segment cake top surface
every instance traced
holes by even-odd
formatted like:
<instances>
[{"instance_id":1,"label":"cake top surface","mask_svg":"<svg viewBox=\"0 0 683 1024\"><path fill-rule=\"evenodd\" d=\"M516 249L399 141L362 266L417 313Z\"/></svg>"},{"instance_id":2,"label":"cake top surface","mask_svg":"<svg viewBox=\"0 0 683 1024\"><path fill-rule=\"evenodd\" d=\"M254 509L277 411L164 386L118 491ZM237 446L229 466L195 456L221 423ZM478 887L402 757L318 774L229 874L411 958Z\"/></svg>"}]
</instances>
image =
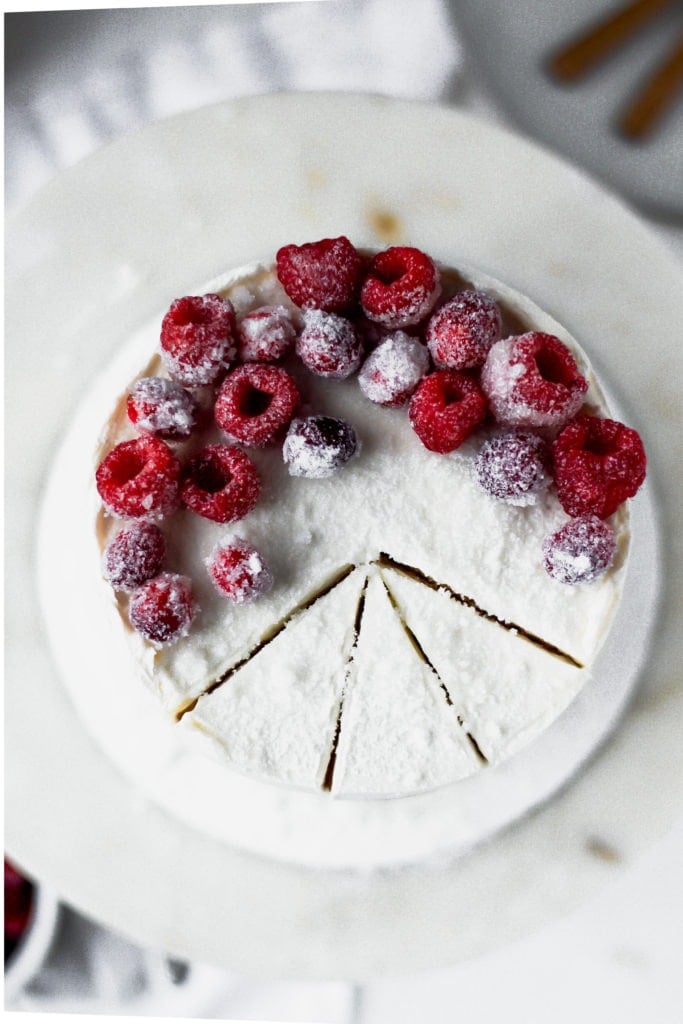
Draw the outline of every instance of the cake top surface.
<instances>
[{"instance_id":1,"label":"cake top surface","mask_svg":"<svg viewBox=\"0 0 683 1024\"><path fill-rule=\"evenodd\" d=\"M567 394L569 425L612 423L584 353L567 332L520 295L489 279L469 279L419 258L386 250L373 277L369 254L350 256L339 240L327 240L322 275L311 276L307 247L284 247L275 266L255 265L225 277L203 301L203 310L232 308L227 361L216 384L197 383L203 370L193 353L188 381L176 338L188 311L175 302L170 354L152 355L153 337L140 338L140 373L109 419L99 454L100 466L123 445L137 437L165 445L182 465L181 506L135 518L162 531L165 549L164 595L172 592L174 621L188 612L172 640L149 632L146 617L160 594L118 591L114 599L142 673L170 713L237 769L260 778L351 796L402 795L461 778L512 754L554 719L584 684L618 602L628 543L628 512L623 504L604 518L577 508L569 519L545 451L567 432L553 420L553 403L517 387L530 361ZM235 451L227 476L242 482L240 515L221 523L198 511L196 492L214 508L226 489L226 468L196 463L208 448ZM456 380L457 392L441 402L475 418L455 445L440 421L433 430L434 386ZM154 391L184 375L184 383L164 420L145 420ZM418 278L405 303L367 284L390 282L397 275ZM100 511L97 536L108 551L123 522ZM282 404L284 419L264 442L259 432ZM557 537L574 522L583 525L580 538ZM346 264L342 282L335 270L341 247ZM344 289L362 296L350 311ZM190 598L177 580L192 581Z\"/></svg>"}]
</instances>

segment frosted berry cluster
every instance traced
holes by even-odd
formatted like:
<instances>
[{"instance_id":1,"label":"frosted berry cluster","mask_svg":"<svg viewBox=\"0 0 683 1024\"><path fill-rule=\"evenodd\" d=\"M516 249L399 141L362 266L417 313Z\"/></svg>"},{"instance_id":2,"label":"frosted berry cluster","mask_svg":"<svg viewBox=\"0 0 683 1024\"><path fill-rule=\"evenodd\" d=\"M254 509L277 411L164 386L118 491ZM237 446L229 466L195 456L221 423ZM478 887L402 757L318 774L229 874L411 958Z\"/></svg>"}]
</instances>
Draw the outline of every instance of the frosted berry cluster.
<instances>
[{"instance_id":1,"label":"frosted berry cluster","mask_svg":"<svg viewBox=\"0 0 683 1024\"><path fill-rule=\"evenodd\" d=\"M549 574L564 583L590 582L607 569L617 548L607 518L638 489L645 476L645 454L638 434L625 425L581 412L589 385L569 348L553 335L534 331L506 337L503 313L492 295L468 288L449 295L436 262L419 249L398 245L368 257L343 236L279 249L275 269L291 305L265 305L238 315L229 299L216 294L175 299L162 321L159 347L166 375L137 379L127 397L127 415L138 436L114 446L96 469L96 483L106 513L125 522L104 553L103 575L127 602L131 625L154 645L172 643L188 631L197 612L190 580L167 567L162 523L170 516L191 512L224 527L247 517L260 498L261 480L247 449L279 445L290 476L321 480L342 470L360 451L360 441L352 425L324 414L296 416L305 396L300 393L301 370L359 388L366 399L386 408L404 408L417 437L429 452L448 455L480 431L482 440L472 467L476 481L493 499L524 508L553 486L569 521L547 540L541 557ZM217 591L236 604L261 597L274 583L263 556L241 537L220 537L204 564ZM203 425L213 419L225 442L201 445Z\"/></svg>"}]
</instances>

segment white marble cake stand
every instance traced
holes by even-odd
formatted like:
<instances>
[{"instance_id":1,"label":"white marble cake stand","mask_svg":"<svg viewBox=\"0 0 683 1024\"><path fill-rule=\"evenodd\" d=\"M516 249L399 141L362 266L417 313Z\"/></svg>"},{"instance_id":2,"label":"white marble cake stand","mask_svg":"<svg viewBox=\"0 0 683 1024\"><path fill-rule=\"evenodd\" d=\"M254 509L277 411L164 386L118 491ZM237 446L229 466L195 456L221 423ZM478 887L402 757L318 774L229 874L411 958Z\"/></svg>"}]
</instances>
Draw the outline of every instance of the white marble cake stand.
<instances>
[{"instance_id":1,"label":"white marble cake stand","mask_svg":"<svg viewBox=\"0 0 683 1024\"><path fill-rule=\"evenodd\" d=\"M242 100L174 118L122 139L56 180L7 224L8 600L6 846L9 854L75 905L141 942L254 975L363 978L449 963L520 935L587 898L605 879L600 841L627 863L680 815L683 780L680 752L683 706L680 688L681 530L675 514L683 498L675 445L682 419L677 380L683 368L673 307L683 282L670 256L627 209L565 164L517 137L442 108L365 97L307 94ZM645 438L658 495L665 547L664 601L641 687L616 735L575 781L541 810L459 860L375 873L318 871L288 866L238 851L199 834L144 800L86 734L53 667L42 630L34 587L36 511L59 434L91 379L133 330L189 286L283 243L342 233L367 245L404 240L420 245L444 261L469 260L530 295L584 341L604 380L619 382L618 397ZM78 579L64 581L64 600Z\"/></svg>"}]
</instances>

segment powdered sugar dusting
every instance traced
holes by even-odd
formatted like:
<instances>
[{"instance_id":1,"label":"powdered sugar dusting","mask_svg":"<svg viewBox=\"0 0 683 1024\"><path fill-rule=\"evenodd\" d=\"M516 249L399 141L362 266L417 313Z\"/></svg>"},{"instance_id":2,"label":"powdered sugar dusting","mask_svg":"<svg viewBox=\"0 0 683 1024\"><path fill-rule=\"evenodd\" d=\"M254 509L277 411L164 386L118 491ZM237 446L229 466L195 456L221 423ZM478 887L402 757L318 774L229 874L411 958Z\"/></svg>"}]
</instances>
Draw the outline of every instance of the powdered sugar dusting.
<instances>
[{"instance_id":1,"label":"powdered sugar dusting","mask_svg":"<svg viewBox=\"0 0 683 1024\"><path fill-rule=\"evenodd\" d=\"M388 406L399 406L405 403L429 368L429 355L425 347L421 342L402 331L396 331L385 338L367 358L359 374L359 384L364 396L378 404Z\"/></svg>"}]
</instances>

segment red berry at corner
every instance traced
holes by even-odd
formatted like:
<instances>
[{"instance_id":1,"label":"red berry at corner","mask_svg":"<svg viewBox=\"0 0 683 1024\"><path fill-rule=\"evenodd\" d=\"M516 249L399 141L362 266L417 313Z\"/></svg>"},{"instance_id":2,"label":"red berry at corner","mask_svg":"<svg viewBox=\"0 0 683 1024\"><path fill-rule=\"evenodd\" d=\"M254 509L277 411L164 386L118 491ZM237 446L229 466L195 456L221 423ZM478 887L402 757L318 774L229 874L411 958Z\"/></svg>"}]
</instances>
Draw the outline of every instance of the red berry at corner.
<instances>
[{"instance_id":1,"label":"red berry at corner","mask_svg":"<svg viewBox=\"0 0 683 1024\"><path fill-rule=\"evenodd\" d=\"M103 573L105 577L116 590L132 591L160 572L165 555L165 544L163 535L157 526L150 523L134 523L120 531L106 547L103 557Z\"/></svg>"},{"instance_id":2,"label":"red berry at corner","mask_svg":"<svg viewBox=\"0 0 683 1024\"><path fill-rule=\"evenodd\" d=\"M129 607L129 616L131 624L136 631L155 645L170 644L188 633L195 611L191 582L187 577L177 574L163 573L144 584L133 593Z\"/></svg>"},{"instance_id":3,"label":"red berry at corner","mask_svg":"<svg viewBox=\"0 0 683 1024\"><path fill-rule=\"evenodd\" d=\"M189 296L177 299L171 305L162 322L161 333L161 347L164 363L171 377L187 386L192 387L214 384L235 357L235 343L234 338L235 318L234 309L230 301L215 294Z\"/></svg>"},{"instance_id":4,"label":"red berry at corner","mask_svg":"<svg viewBox=\"0 0 683 1024\"><path fill-rule=\"evenodd\" d=\"M451 370L442 370L434 373L423 379L412 398L409 409L409 415L413 428L426 448L433 452L445 453L457 449L484 419L487 411L486 399L477 382L466 374Z\"/></svg>"},{"instance_id":5,"label":"red berry at corner","mask_svg":"<svg viewBox=\"0 0 683 1024\"><path fill-rule=\"evenodd\" d=\"M432 315L427 326L425 337L428 348L437 367L461 370L482 366L491 347L501 336L502 324L500 311L494 299L486 293L464 289Z\"/></svg>"},{"instance_id":6,"label":"red berry at corner","mask_svg":"<svg viewBox=\"0 0 683 1024\"><path fill-rule=\"evenodd\" d=\"M419 249L408 247L391 247L373 257L361 291L361 306L367 318L389 328L399 328L420 323L433 309L441 290L439 272L433 260Z\"/></svg>"},{"instance_id":7,"label":"red berry at corner","mask_svg":"<svg viewBox=\"0 0 683 1024\"><path fill-rule=\"evenodd\" d=\"M553 444L554 475L559 501L569 516L580 516L591 513L602 519L607 518L627 499L635 495L646 476L646 456L641 439L637 432L616 421L581 414L567 425Z\"/></svg>"},{"instance_id":8,"label":"red berry at corner","mask_svg":"<svg viewBox=\"0 0 683 1024\"><path fill-rule=\"evenodd\" d=\"M497 422L505 426L557 430L566 424L580 409L588 386L567 346L554 336L540 332L530 332L523 335L512 337L496 342L489 351L481 373L481 385L489 401L491 411Z\"/></svg>"},{"instance_id":9,"label":"red berry at corner","mask_svg":"<svg viewBox=\"0 0 683 1024\"><path fill-rule=\"evenodd\" d=\"M108 513L124 519L142 519L151 521L161 519L176 507L180 464L167 444L153 436L146 435L137 439L120 443L103 459L96 472L96 483L98 492Z\"/></svg>"},{"instance_id":10,"label":"red berry at corner","mask_svg":"<svg viewBox=\"0 0 683 1024\"><path fill-rule=\"evenodd\" d=\"M177 382L158 377L140 378L132 387L127 400L127 412L130 422L141 431L152 433L166 440L176 440L188 437L195 425L198 408L194 397Z\"/></svg>"},{"instance_id":11,"label":"red berry at corner","mask_svg":"<svg viewBox=\"0 0 683 1024\"><path fill-rule=\"evenodd\" d=\"M237 447L217 444L208 446L192 458L183 472L180 489L180 499L185 506L204 518L221 523L235 522L248 514L256 504L260 491L260 480L256 469L247 455Z\"/></svg>"},{"instance_id":12,"label":"red berry at corner","mask_svg":"<svg viewBox=\"0 0 683 1024\"><path fill-rule=\"evenodd\" d=\"M362 260L360 255L345 235L298 246L293 244L282 247L276 254L276 263L278 277L287 294L296 305L304 309L318 309L327 312L341 312L356 303L361 278Z\"/></svg>"},{"instance_id":13,"label":"red berry at corner","mask_svg":"<svg viewBox=\"0 0 683 1024\"><path fill-rule=\"evenodd\" d=\"M217 396L214 413L217 425L232 438L250 446L262 447L274 440L282 429L289 424L299 401L299 392L293 380L285 370L279 367L260 364L247 364L235 369L223 382Z\"/></svg>"},{"instance_id":14,"label":"red berry at corner","mask_svg":"<svg viewBox=\"0 0 683 1024\"><path fill-rule=\"evenodd\" d=\"M209 574L217 590L224 596L236 604L249 603L269 591L273 584L273 577L259 552L249 542L234 536L229 541L218 545L206 563Z\"/></svg>"}]
</instances>

